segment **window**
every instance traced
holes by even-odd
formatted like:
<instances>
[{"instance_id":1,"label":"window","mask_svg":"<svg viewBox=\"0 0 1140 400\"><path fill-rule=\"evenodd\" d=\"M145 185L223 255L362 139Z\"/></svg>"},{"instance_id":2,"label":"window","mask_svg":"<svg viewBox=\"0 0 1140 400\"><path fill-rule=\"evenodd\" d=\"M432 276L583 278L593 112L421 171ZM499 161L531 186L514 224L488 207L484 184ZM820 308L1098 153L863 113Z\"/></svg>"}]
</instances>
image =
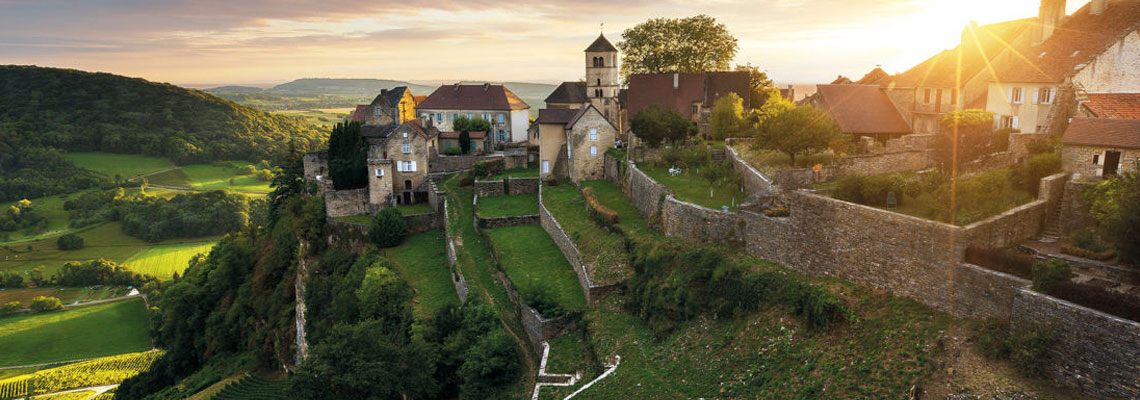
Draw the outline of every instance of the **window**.
<instances>
[{"instance_id":1,"label":"window","mask_svg":"<svg viewBox=\"0 0 1140 400\"><path fill-rule=\"evenodd\" d=\"M596 81L597 82L596 86L601 86L601 82L599 77Z\"/></svg>"},{"instance_id":2,"label":"window","mask_svg":"<svg viewBox=\"0 0 1140 400\"><path fill-rule=\"evenodd\" d=\"M699 113L699 106L695 104L691 106L691 114L695 115Z\"/></svg>"},{"instance_id":3,"label":"window","mask_svg":"<svg viewBox=\"0 0 1140 400\"><path fill-rule=\"evenodd\" d=\"M1012 128L1015 129L1020 129L1019 126L1019 117L1017 116L1013 116L1012 119Z\"/></svg>"},{"instance_id":4,"label":"window","mask_svg":"<svg viewBox=\"0 0 1140 400\"><path fill-rule=\"evenodd\" d=\"M1039 104L1051 104L1055 95L1055 89L1049 88L1041 88L1039 96Z\"/></svg>"},{"instance_id":5,"label":"window","mask_svg":"<svg viewBox=\"0 0 1140 400\"><path fill-rule=\"evenodd\" d=\"M1016 104L1021 104L1023 101L1023 95L1022 91L1023 91L1021 87L1014 87L1010 89L1010 99L1011 103Z\"/></svg>"},{"instance_id":6,"label":"window","mask_svg":"<svg viewBox=\"0 0 1140 400\"><path fill-rule=\"evenodd\" d=\"M1093 157L1093 159L1092 163L1095 165L1099 165L1100 156L1099 154L1095 154Z\"/></svg>"},{"instance_id":7,"label":"window","mask_svg":"<svg viewBox=\"0 0 1140 400\"><path fill-rule=\"evenodd\" d=\"M503 124L505 120L505 115L501 113L499 114L498 115L498 123Z\"/></svg>"},{"instance_id":8,"label":"window","mask_svg":"<svg viewBox=\"0 0 1140 400\"><path fill-rule=\"evenodd\" d=\"M590 149L590 155L592 156L596 156L597 154L597 146L591 146Z\"/></svg>"},{"instance_id":9,"label":"window","mask_svg":"<svg viewBox=\"0 0 1140 400\"><path fill-rule=\"evenodd\" d=\"M436 113L436 118L435 116L436 121L443 122L444 120L443 113Z\"/></svg>"},{"instance_id":10,"label":"window","mask_svg":"<svg viewBox=\"0 0 1140 400\"><path fill-rule=\"evenodd\" d=\"M403 138L407 138L408 135L407 132L403 132L402 135Z\"/></svg>"},{"instance_id":11,"label":"window","mask_svg":"<svg viewBox=\"0 0 1140 400\"><path fill-rule=\"evenodd\" d=\"M379 178L384 176L384 171L381 169L376 169L375 171L375 175L378 179Z\"/></svg>"},{"instance_id":12,"label":"window","mask_svg":"<svg viewBox=\"0 0 1140 400\"><path fill-rule=\"evenodd\" d=\"M1009 116L1001 116L1000 120L999 121L999 129L1009 129L1013 127L1013 117Z\"/></svg>"},{"instance_id":13,"label":"window","mask_svg":"<svg viewBox=\"0 0 1140 400\"><path fill-rule=\"evenodd\" d=\"M550 165L549 160L542 160L542 173L546 174L550 172Z\"/></svg>"},{"instance_id":14,"label":"window","mask_svg":"<svg viewBox=\"0 0 1140 400\"><path fill-rule=\"evenodd\" d=\"M375 109L374 107L374 115L379 116L383 115L382 114L382 110L380 107L376 107Z\"/></svg>"},{"instance_id":15,"label":"window","mask_svg":"<svg viewBox=\"0 0 1140 400\"><path fill-rule=\"evenodd\" d=\"M937 89L936 93L935 102L935 112L941 112L942 98L942 89Z\"/></svg>"},{"instance_id":16,"label":"window","mask_svg":"<svg viewBox=\"0 0 1140 400\"><path fill-rule=\"evenodd\" d=\"M411 148L410 143L403 143L401 147L403 153L406 154L410 154L411 152Z\"/></svg>"},{"instance_id":17,"label":"window","mask_svg":"<svg viewBox=\"0 0 1140 400\"><path fill-rule=\"evenodd\" d=\"M597 141L598 139L597 129L595 128L590 128L590 140L593 141Z\"/></svg>"},{"instance_id":18,"label":"window","mask_svg":"<svg viewBox=\"0 0 1140 400\"><path fill-rule=\"evenodd\" d=\"M471 113L467 113L466 116L468 119L472 119L472 115Z\"/></svg>"},{"instance_id":19,"label":"window","mask_svg":"<svg viewBox=\"0 0 1140 400\"><path fill-rule=\"evenodd\" d=\"M931 102L931 91L929 88L925 89L924 90L924 104L930 104Z\"/></svg>"},{"instance_id":20,"label":"window","mask_svg":"<svg viewBox=\"0 0 1140 400\"><path fill-rule=\"evenodd\" d=\"M450 149L452 145L452 142L450 141L446 141L445 144L445 150L448 149Z\"/></svg>"}]
</instances>

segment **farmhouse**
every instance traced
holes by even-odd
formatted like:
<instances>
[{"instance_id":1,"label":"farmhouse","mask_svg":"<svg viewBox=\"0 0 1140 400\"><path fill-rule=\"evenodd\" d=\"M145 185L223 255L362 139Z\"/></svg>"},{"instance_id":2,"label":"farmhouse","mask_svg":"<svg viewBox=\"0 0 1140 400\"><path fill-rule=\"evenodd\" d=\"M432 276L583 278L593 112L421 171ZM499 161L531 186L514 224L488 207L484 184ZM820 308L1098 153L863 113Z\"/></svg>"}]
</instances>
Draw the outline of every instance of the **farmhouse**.
<instances>
[{"instance_id":1,"label":"farmhouse","mask_svg":"<svg viewBox=\"0 0 1140 400\"><path fill-rule=\"evenodd\" d=\"M604 179L604 164L603 153L614 145L618 131L616 126L590 103L584 107L576 109L540 109L535 139L539 142L540 176L544 177L552 174L560 178L567 177L575 181Z\"/></svg>"},{"instance_id":2,"label":"farmhouse","mask_svg":"<svg viewBox=\"0 0 1140 400\"><path fill-rule=\"evenodd\" d=\"M1109 177L1127 171L1138 171L1140 164L1140 119L1121 119L1076 117L1068 126L1062 138L1062 160L1065 170L1084 177Z\"/></svg>"},{"instance_id":3,"label":"farmhouse","mask_svg":"<svg viewBox=\"0 0 1140 400\"><path fill-rule=\"evenodd\" d=\"M452 131L452 122L459 116L470 118L483 118L491 123L490 146L497 146L506 143L526 141L529 122L529 106L516 95L504 86L485 83L481 85L466 85L457 83L452 85L442 85L416 107L421 118L429 120L437 128L442 131Z\"/></svg>"}]
</instances>

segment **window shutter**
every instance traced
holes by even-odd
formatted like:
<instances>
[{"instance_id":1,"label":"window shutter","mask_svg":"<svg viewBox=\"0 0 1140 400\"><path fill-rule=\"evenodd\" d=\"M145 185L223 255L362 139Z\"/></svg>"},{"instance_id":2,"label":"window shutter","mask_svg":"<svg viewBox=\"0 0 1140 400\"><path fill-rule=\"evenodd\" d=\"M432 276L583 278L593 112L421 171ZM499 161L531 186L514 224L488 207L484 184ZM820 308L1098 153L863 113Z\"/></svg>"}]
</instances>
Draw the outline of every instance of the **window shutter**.
<instances>
[{"instance_id":1,"label":"window shutter","mask_svg":"<svg viewBox=\"0 0 1140 400\"><path fill-rule=\"evenodd\" d=\"M410 172L412 172L416 171L416 161L411 161L410 164Z\"/></svg>"},{"instance_id":2,"label":"window shutter","mask_svg":"<svg viewBox=\"0 0 1140 400\"><path fill-rule=\"evenodd\" d=\"M1012 104L1013 98L1013 89L1014 88L1011 87L1007 88L1007 102L1011 102Z\"/></svg>"},{"instance_id":3,"label":"window shutter","mask_svg":"<svg viewBox=\"0 0 1140 400\"><path fill-rule=\"evenodd\" d=\"M1019 117L1017 116L1013 116L1012 119L1012 128L1015 129L1019 129Z\"/></svg>"},{"instance_id":4,"label":"window shutter","mask_svg":"<svg viewBox=\"0 0 1140 400\"><path fill-rule=\"evenodd\" d=\"M1032 104L1037 104L1042 103L1038 100L1040 100L1040 89L1038 88L1034 88L1033 91L1033 96L1031 105Z\"/></svg>"}]
</instances>

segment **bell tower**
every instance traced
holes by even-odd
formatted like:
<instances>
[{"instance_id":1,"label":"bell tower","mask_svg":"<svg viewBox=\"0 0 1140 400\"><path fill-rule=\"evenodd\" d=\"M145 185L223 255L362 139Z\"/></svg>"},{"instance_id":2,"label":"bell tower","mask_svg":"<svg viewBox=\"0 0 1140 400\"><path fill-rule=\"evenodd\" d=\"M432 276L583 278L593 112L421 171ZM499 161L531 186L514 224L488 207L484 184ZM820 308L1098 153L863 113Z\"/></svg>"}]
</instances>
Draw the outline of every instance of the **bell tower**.
<instances>
[{"instance_id":1,"label":"bell tower","mask_svg":"<svg viewBox=\"0 0 1140 400\"><path fill-rule=\"evenodd\" d=\"M600 34L598 38L585 50L586 74L586 96L592 105L604 114L608 119L615 120L618 115L617 95L620 89L617 62L618 50L605 38L604 34Z\"/></svg>"}]
</instances>

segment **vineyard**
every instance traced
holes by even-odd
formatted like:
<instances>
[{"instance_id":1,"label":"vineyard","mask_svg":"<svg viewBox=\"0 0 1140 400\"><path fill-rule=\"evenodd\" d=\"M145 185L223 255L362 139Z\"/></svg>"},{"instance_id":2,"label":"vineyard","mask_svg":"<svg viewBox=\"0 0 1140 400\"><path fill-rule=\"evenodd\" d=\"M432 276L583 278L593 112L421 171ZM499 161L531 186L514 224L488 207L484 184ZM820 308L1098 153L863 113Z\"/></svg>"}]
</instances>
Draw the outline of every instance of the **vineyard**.
<instances>
[{"instance_id":1,"label":"vineyard","mask_svg":"<svg viewBox=\"0 0 1140 400\"><path fill-rule=\"evenodd\" d=\"M286 392L287 380L281 380L273 381L257 376L250 375L224 387L219 393L208 400L236 400L251 399L264 400L287 399Z\"/></svg>"},{"instance_id":2,"label":"vineyard","mask_svg":"<svg viewBox=\"0 0 1140 400\"><path fill-rule=\"evenodd\" d=\"M81 391L79 392L73 392L50 395L41 396L33 397L32 400L86 400L96 393L93 391Z\"/></svg>"},{"instance_id":3,"label":"vineyard","mask_svg":"<svg viewBox=\"0 0 1140 400\"><path fill-rule=\"evenodd\" d=\"M101 358L45 370L0 381L0 399L7 399L32 395L36 395L89 387L116 384L145 370L164 352L161 351L148 351L150 352L133 353Z\"/></svg>"}]
</instances>

